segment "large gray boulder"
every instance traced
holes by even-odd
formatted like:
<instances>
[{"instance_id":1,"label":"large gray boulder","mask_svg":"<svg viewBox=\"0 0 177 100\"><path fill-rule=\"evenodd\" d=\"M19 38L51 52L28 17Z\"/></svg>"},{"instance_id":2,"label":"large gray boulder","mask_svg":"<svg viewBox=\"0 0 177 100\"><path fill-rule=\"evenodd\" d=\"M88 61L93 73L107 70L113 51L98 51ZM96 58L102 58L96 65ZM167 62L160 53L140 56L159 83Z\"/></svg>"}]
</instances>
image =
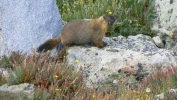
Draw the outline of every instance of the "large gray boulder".
<instances>
[{"instance_id":1,"label":"large gray boulder","mask_svg":"<svg viewBox=\"0 0 177 100\"><path fill-rule=\"evenodd\" d=\"M2 46L1 55L5 54L9 54L9 52L14 51L21 51L22 53L26 53L30 54L32 52L31 49L33 48L35 49L41 44L45 41L50 38L56 37L60 32L62 28L62 21L56 4L56 0L41 0L43 1L37 0L15 0L11 1L7 0L2 0L3 9L2 16L3 17L2 24Z\"/></svg>"},{"instance_id":2,"label":"large gray boulder","mask_svg":"<svg viewBox=\"0 0 177 100\"><path fill-rule=\"evenodd\" d=\"M1 46L2 40L2 30L0 30L0 46ZM0 52L1 50L1 49L0 47Z\"/></svg>"},{"instance_id":3,"label":"large gray boulder","mask_svg":"<svg viewBox=\"0 0 177 100\"><path fill-rule=\"evenodd\" d=\"M89 47L79 46L70 47L67 51L66 62L69 66L74 66L77 70L81 69L86 78L87 82L87 86L96 86L100 83L103 83L111 78L110 76L115 75L119 75L120 73L118 72L124 72L128 74L129 75L133 75L136 77L137 81L141 80L142 78L155 71L162 70L166 69L168 67L172 67L177 66L177 57L173 51L163 49L159 49L153 42L153 41L150 37L143 35L139 34L141 35L134 36L130 36L127 38L120 36L112 38L105 37L103 40L107 43L107 46L101 49L94 46ZM111 81L115 83L116 83L116 78L114 77L115 78Z\"/></svg>"},{"instance_id":4,"label":"large gray boulder","mask_svg":"<svg viewBox=\"0 0 177 100\"><path fill-rule=\"evenodd\" d=\"M2 28L2 0L0 0L0 31Z\"/></svg>"}]
</instances>

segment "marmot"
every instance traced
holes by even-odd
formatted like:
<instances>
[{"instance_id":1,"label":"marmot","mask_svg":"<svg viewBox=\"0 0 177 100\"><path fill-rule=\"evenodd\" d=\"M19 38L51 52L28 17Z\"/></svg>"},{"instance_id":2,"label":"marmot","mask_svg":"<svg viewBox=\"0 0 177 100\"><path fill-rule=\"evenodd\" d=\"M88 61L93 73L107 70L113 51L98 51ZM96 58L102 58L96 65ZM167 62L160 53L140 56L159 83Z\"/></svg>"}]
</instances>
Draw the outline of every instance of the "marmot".
<instances>
[{"instance_id":1,"label":"marmot","mask_svg":"<svg viewBox=\"0 0 177 100\"><path fill-rule=\"evenodd\" d=\"M64 54L66 50L66 47L70 46L74 44L84 44L89 42L90 41L94 43L97 47L104 47L104 43L102 41L103 36L104 38L106 31L107 33L107 29L115 23L117 19L113 16L112 15L104 14L98 18L92 19L82 19L74 20L66 24L63 28L61 32L57 38L47 40L46 42L39 46L37 50L38 52L50 50L51 49L61 42L63 46L61 52L62 53L58 56L62 59Z\"/></svg>"}]
</instances>

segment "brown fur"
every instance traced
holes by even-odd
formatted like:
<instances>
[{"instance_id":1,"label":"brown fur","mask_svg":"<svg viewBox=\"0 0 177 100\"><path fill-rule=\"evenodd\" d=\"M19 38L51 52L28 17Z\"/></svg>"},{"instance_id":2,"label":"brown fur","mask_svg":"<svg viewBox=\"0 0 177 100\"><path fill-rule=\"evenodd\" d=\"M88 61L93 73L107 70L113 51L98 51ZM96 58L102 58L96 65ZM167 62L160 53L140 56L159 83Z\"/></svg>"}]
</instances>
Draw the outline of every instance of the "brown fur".
<instances>
[{"instance_id":1,"label":"brown fur","mask_svg":"<svg viewBox=\"0 0 177 100\"><path fill-rule=\"evenodd\" d=\"M74 20L66 24L59 35L59 36L53 39L50 39L46 41L46 42L39 46L38 50L37 50L38 52L42 51L46 51L51 49L61 42L63 46L62 51L62 55L59 57L62 58L64 53L65 53L67 47L72 45L75 44L84 44L89 42L90 41L94 43L97 47L104 47L104 43L102 41L103 36L104 38L106 31L107 33L107 29L115 23L116 19L116 18L110 15L104 15L100 17L95 19L82 19Z\"/></svg>"}]
</instances>

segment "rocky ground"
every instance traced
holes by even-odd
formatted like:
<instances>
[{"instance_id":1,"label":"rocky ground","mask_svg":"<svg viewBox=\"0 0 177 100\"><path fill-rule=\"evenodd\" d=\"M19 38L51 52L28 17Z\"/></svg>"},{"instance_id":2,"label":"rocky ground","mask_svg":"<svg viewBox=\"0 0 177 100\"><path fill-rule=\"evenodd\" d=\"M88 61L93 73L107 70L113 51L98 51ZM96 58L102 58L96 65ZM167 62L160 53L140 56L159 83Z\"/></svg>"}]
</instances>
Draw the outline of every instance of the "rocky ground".
<instances>
[{"instance_id":1,"label":"rocky ground","mask_svg":"<svg viewBox=\"0 0 177 100\"><path fill-rule=\"evenodd\" d=\"M75 46L68 48L67 53L66 59L66 63L68 66L72 66L79 71L79 70L84 74L87 84L88 87L98 87L100 84L109 83L117 85L124 84L128 84L126 85L133 87L131 88L137 89L137 83L141 81L142 78L146 76L150 73L160 70L163 70L169 67L173 67L177 66L177 55L172 49L168 50L164 48L166 44L163 43L162 40L158 40L158 38L153 38L153 39L148 36L140 34L139 35L126 37L121 36L110 38L111 37L106 37L102 40L106 43L107 43L106 47L102 48L98 48L93 45L88 44L80 46ZM6 69L1 68L0 73L1 77L8 79L8 73ZM6 92L2 92L4 96L8 92L4 91ZM159 46L163 46L164 47L159 47Z\"/></svg>"}]
</instances>

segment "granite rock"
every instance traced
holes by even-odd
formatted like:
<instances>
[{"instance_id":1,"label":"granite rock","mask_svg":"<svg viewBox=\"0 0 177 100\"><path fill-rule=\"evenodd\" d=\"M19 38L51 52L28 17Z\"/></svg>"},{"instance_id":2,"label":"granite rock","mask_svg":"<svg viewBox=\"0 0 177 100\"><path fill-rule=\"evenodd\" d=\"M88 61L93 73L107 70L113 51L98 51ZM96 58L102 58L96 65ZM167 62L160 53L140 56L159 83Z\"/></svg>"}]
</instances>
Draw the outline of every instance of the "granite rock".
<instances>
[{"instance_id":1,"label":"granite rock","mask_svg":"<svg viewBox=\"0 0 177 100\"><path fill-rule=\"evenodd\" d=\"M32 53L33 48L34 50L41 44L45 41L50 38L56 37L60 32L62 28L62 24L63 24L56 4L56 0L44 0L40 1L32 0L12 0L14 1L8 0L1 0L2 2L3 7L2 18L2 35L1 54L2 55L6 54L7 55L13 51L20 51L20 52L29 54Z\"/></svg>"},{"instance_id":2,"label":"granite rock","mask_svg":"<svg viewBox=\"0 0 177 100\"><path fill-rule=\"evenodd\" d=\"M154 25L153 29L157 30L159 29L163 29L168 31L172 31L170 32L165 33L168 35L172 32L177 29L177 17L176 12L177 14L177 9L176 4L177 6L177 1L175 0L155 0L155 7L157 15L156 21L154 21Z\"/></svg>"},{"instance_id":3,"label":"granite rock","mask_svg":"<svg viewBox=\"0 0 177 100\"><path fill-rule=\"evenodd\" d=\"M177 58L176 54L172 51L171 50L159 49L153 42L151 38L140 34L141 35L134 36L130 36L127 38L121 36L112 38L107 37L103 39L106 44L107 42L107 46L103 48L98 48L94 46L87 47L83 46L75 46L68 48L67 53L66 59L66 63L70 66L74 66L77 70L82 70L83 73L86 78L88 87L96 86L101 83L103 83L107 80L110 79L111 74L119 74L120 71L123 72L130 74L135 76L137 80L140 80L147 75L152 72L165 69L168 67L172 67L177 66Z\"/></svg>"}]
</instances>

